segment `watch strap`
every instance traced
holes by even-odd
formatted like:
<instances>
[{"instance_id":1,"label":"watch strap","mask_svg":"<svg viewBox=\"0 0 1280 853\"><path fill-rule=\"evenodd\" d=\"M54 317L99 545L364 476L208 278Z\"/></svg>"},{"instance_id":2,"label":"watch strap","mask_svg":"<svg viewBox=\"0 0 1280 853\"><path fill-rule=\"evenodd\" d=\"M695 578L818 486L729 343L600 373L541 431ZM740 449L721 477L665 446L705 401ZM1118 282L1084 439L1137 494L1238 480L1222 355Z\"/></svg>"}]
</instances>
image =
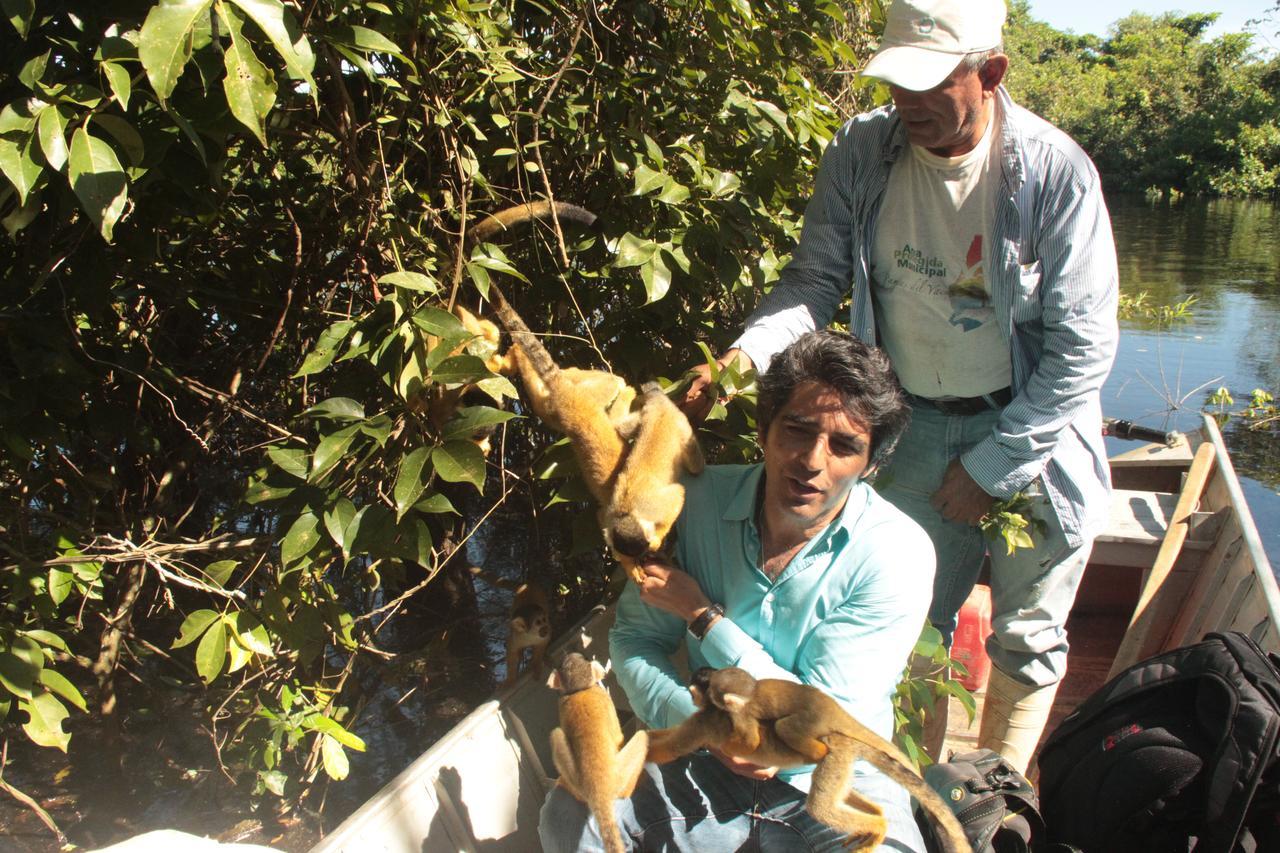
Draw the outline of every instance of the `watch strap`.
<instances>
[{"instance_id":1,"label":"watch strap","mask_svg":"<svg viewBox=\"0 0 1280 853\"><path fill-rule=\"evenodd\" d=\"M697 640L702 641L715 619L724 615L724 608L719 603L712 603L688 625L688 631Z\"/></svg>"}]
</instances>

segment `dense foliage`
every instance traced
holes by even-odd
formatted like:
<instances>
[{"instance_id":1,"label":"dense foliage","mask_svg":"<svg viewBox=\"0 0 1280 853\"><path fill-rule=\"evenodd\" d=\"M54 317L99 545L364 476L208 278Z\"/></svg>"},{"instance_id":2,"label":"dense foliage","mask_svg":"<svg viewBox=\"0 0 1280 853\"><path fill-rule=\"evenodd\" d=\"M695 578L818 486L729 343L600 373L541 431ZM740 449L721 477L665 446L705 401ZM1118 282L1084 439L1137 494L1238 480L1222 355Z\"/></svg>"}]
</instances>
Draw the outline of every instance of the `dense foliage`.
<instances>
[{"instance_id":1,"label":"dense foliage","mask_svg":"<svg viewBox=\"0 0 1280 853\"><path fill-rule=\"evenodd\" d=\"M1136 12L1116 22L1107 37L1064 33L1030 17L1026 2L1012 2L1005 44L1012 60L1007 85L1016 100L1068 131L1094 159L1109 189L1240 196L1274 194L1280 187L1280 53L1265 59L1254 51L1254 37L1246 33L1231 33L1208 39L1204 33L1218 15L1167 13L1154 17Z\"/></svg>"},{"instance_id":2,"label":"dense foliage","mask_svg":"<svg viewBox=\"0 0 1280 853\"><path fill-rule=\"evenodd\" d=\"M320 772L345 777L367 671L447 657L458 615L416 621L412 638L391 640L390 617L447 588L451 606L471 580L461 568L494 536L528 537L529 572L587 599L604 588L597 544L562 452L537 453L554 439L519 411L510 382L484 369L484 341L471 340L447 309L457 302L479 310L488 278L499 276L527 320L565 363L610 367L634 381L676 372L703 357L695 342L721 349L790 249L815 161L841 117L826 91L845 93L855 54L839 34L866 34L866 23L834 0L757 4L734 0L629 0L572 5L527 2L198 0L39 3L5 0L0 45L0 213L9 239L0 240L0 586L0 712L6 731L66 751L78 708L108 723L131 710L121 673L199 693L224 773L292 797ZM528 199L572 201L602 215L597 232L543 227L460 255L463 230L480 216ZM711 423L729 457L751 453L749 409L735 408ZM475 383L483 398L448 418L431 416L432 390ZM500 428L488 458L468 437L486 424Z\"/></svg>"}]
</instances>

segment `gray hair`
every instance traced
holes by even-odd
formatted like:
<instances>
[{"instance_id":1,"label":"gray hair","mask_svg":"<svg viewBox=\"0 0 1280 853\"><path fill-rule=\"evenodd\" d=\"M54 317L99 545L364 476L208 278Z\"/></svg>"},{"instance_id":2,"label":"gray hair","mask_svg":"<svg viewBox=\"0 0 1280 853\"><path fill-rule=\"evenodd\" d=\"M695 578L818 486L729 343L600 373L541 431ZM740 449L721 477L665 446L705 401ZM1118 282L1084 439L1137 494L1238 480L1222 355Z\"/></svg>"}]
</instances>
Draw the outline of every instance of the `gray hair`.
<instances>
[{"instance_id":1,"label":"gray hair","mask_svg":"<svg viewBox=\"0 0 1280 853\"><path fill-rule=\"evenodd\" d=\"M808 381L817 381L839 394L846 412L870 431L870 467L888 458L910 419L910 409L904 392L886 354L844 332L828 329L806 333L773 358L768 370L758 380L757 422L762 437L799 385Z\"/></svg>"},{"instance_id":2,"label":"gray hair","mask_svg":"<svg viewBox=\"0 0 1280 853\"><path fill-rule=\"evenodd\" d=\"M989 59L996 55L1004 54L1004 47L1002 42L993 48L983 51L978 51L966 54L961 60L960 65L970 71L980 71Z\"/></svg>"}]
</instances>

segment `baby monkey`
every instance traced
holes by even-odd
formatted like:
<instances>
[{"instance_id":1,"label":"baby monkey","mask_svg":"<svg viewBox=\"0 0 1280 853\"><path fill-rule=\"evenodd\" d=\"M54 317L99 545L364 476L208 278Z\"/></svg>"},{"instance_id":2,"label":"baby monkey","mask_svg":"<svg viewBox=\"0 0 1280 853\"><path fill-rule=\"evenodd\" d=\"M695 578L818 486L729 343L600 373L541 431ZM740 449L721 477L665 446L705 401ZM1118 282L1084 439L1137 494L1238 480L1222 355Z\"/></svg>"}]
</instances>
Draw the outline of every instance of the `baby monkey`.
<instances>
[{"instance_id":1,"label":"baby monkey","mask_svg":"<svg viewBox=\"0 0 1280 853\"><path fill-rule=\"evenodd\" d=\"M574 797L585 804L596 818L607 853L622 853L625 849L614 813L614 800L631 796L643 768L648 746L647 732L638 730L623 747L623 735L613 702L601 683L607 672L599 663L575 652L567 654L548 680L548 685L559 692L559 727L551 732L551 744L554 763L560 774L559 783Z\"/></svg>"},{"instance_id":2,"label":"baby monkey","mask_svg":"<svg viewBox=\"0 0 1280 853\"><path fill-rule=\"evenodd\" d=\"M894 746L857 721L832 698L816 687L779 679L756 679L741 668L701 669L695 673L690 689L699 710L677 727L650 732L649 760L661 764L703 747L714 747L727 754L766 767L788 767L817 763L805 807L814 818L848 834L845 844L853 850L873 849L883 841L887 829L881 808L851 789L854 761L864 759L910 792L940 828L945 853L968 853L972 850L953 812L910 766Z\"/></svg>"}]
</instances>

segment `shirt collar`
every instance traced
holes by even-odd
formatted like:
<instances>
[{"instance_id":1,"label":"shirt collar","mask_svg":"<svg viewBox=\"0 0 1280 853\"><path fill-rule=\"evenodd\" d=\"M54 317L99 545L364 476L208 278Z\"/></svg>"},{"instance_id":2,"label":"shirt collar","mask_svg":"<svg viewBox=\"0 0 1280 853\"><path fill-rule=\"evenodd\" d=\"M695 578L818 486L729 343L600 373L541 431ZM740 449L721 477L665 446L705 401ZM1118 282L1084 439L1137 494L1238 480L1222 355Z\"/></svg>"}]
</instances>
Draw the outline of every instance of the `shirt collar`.
<instances>
[{"instance_id":1,"label":"shirt collar","mask_svg":"<svg viewBox=\"0 0 1280 853\"><path fill-rule=\"evenodd\" d=\"M825 529L815 536L805 550L811 550L830 540L833 547L843 546L850 538L870 499L871 487L861 479L851 490L848 498L841 512ZM730 499L721 517L726 521L747 523L755 527L755 515L756 497L763 484L764 474L764 463L757 463L740 482L736 492Z\"/></svg>"}]
</instances>

